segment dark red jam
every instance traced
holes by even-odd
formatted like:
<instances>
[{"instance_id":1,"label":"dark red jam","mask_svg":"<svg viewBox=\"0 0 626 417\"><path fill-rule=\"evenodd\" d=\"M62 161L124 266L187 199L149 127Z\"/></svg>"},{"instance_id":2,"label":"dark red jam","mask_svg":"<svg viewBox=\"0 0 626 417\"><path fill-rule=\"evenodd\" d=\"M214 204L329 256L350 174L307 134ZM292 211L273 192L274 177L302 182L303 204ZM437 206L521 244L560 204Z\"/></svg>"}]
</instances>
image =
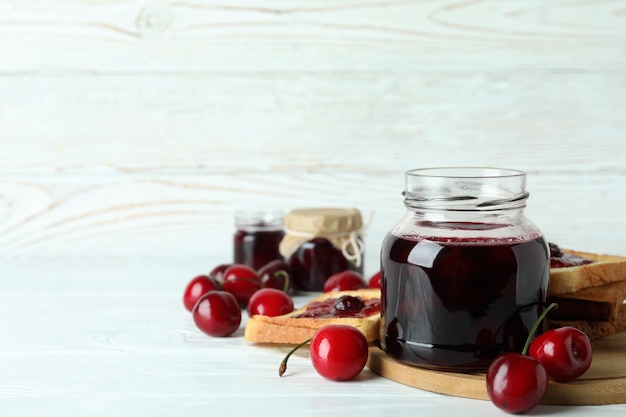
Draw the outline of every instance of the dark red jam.
<instances>
[{"instance_id":1,"label":"dark red jam","mask_svg":"<svg viewBox=\"0 0 626 417\"><path fill-rule=\"evenodd\" d=\"M279 251L279 245L284 235L284 231L280 229L263 230L263 225L257 225L258 228L243 229L237 230L234 236L234 262L247 265L257 270L274 260L283 259Z\"/></svg>"},{"instance_id":2,"label":"dark red jam","mask_svg":"<svg viewBox=\"0 0 626 417\"><path fill-rule=\"evenodd\" d=\"M298 290L317 292L322 291L325 281L332 275L347 270L355 270L362 273L362 265L358 268L345 257L328 239L321 237L317 237L301 244L288 260L293 282L294 288Z\"/></svg>"},{"instance_id":3,"label":"dark red jam","mask_svg":"<svg viewBox=\"0 0 626 417\"><path fill-rule=\"evenodd\" d=\"M530 330L544 307L549 272L548 249L545 240L541 237L527 241L483 239L466 240L460 239L414 240L389 234L383 242L381 263L382 271L381 344L387 354L405 363L435 369L471 370L485 369L496 355L505 351L521 352Z\"/></svg>"},{"instance_id":4,"label":"dark red jam","mask_svg":"<svg viewBox=\"0 0 626 417\"><path fill-rule=\"evenodd\" d=\"M296 318L364 318L380 312L380 299L375 298L364 300L359 297L345 295L338 298L331 298L321 301L311 303L303 313L292 317Z\"/></svg>"},{"instance_id":5,"label":"dark red jam","mask_svg":"<svg viewBox=\"0 0 626 417\"><path fill-rule=\"evenodd\" d=\"M576 255L562 252L559 246L553 243L549 243L550 253L550 268L558 268L578 266L589 264L594 262L594 260Z\"/></svg>"}]
</instances>

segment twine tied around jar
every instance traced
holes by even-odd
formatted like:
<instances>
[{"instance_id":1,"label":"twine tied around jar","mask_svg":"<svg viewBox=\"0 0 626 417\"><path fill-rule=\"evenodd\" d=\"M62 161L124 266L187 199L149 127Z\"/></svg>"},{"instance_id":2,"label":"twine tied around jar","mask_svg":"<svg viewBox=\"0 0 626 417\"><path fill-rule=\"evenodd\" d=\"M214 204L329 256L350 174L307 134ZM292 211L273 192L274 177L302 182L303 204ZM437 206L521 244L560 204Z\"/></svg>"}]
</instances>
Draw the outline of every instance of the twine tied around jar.
<instances>
[{"instance_id":1,"label":"twine tied around jar","mask_svg":"<svg viewBox=\"0 0 626 417\"><path fill-rule=\"evenodd\" d=\"M341 251L343 255L346 259L354 264L357 268L361 267L363 261L363 257L365 248L365 244L363 240L356 231L350 232L349 239L344 241L342 244ZM350 245L352 248L352 253L347 249ZM362 227L359 231L364 229Z\"/></svg>"},{"instance_id":2,"label":"twine tied around jar","mask_svg":"<svg viewBox=\"0 0 626 417\"><path fill-rule=\"evenodd\" d=\"M285 235L280 245L280 252L285 258L289 258L301 244L316 237L322 237L328 239L342 254L345 258L359 268L363 262L365 247L361 234L372 221L373 213L371 213L367 223L363 224L360 213L357 209L323 208L299 209L293 210L286 215L284 223L285 229Z\"/></svg>"}]
</instances>

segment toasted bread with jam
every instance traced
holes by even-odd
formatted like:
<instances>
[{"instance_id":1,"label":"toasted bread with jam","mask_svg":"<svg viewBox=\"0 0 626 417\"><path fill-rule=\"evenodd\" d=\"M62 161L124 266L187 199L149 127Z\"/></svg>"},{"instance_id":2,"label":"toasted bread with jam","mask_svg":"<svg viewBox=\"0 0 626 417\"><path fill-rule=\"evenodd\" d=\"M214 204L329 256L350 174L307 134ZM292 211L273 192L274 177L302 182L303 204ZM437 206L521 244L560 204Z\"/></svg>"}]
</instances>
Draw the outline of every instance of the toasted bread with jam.
<instances>
[{"instance_id":1,"label":"toasted bread with jam","mask_svg":"<svg viewBox=\"0 0 626 417\"><path fill-rule=\"evenodd\" d=\"M379 336L380 312L380 289L363 289L361 290L331 292L323 293L305 305L288 314L275 317L256 315L249 317L245 327L244 337L247 341L259 343L298 344L312 337L318 329L325 325L332 324L345 324L353 326L361 331L369 342L377 340Z\"/></svg>"},{"instance_id":2,"label":"toasted bread with jam","mask_svg":"<svg viewBox=\"0 0 626 417\"><path fill-rule=\"evenodd\" d=\"M597 254L567 249L559 249L560 253L552 251L550 275L549 295L557 295L576 292L582 289L600 286L618 281L622 281L626 280L626 257L611 255Z\"/></svg>"},{"instance_id":3,"label":"toasted bread with jam","mask_svg":"<svg viewBox=\"0 0 626 417\"><path fill-rule=\"evenodd\" d=\"M548 301L558 303L558 308L550 313L548 320L549 326L553 328L569 325L578 328L586 333L593 340L605 337L626 330L626 307L624 303L626 298L626 257L611 255L597 254L560 248L554 244L550 244L551 256L550 283L548 293Z\"/></svg>"}]
</instances>

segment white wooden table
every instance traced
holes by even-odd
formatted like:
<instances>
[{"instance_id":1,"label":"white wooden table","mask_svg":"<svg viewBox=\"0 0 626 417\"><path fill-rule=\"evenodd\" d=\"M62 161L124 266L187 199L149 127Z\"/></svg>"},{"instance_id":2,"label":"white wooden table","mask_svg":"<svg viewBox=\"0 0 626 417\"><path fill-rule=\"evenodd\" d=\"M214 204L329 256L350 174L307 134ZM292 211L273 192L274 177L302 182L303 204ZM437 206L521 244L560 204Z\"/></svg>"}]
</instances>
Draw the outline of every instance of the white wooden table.
<instances>
[{"instance_id":1,"label":"white wooden table","mask_svg":"<svg viewBox=\"0 0 626 417\"><path fill-rule=\"evenodd\" d=\"M277 368L287 349L255 346L243 340L243 327L230 338L212 338L199 331L182 305L182 291L187 281L199 271L204 271L211 262L181 262L173 260L103 261L51 261L2 261L0 267L0 416L60 416L64 417L230 415L255 416L330 416L334 415L387 416L430 415L496 416L505 414L487 401L458 398L414 389L380 377L366 370L352 382L334 382L323 379L312 368L305 349L290 358L287 375L278 378ZM605 406L539 406L530 415L550 414L624 416L626 404ZM297 296L296 304L304 303L306 298Z\"/></svg>"}]
</instances>

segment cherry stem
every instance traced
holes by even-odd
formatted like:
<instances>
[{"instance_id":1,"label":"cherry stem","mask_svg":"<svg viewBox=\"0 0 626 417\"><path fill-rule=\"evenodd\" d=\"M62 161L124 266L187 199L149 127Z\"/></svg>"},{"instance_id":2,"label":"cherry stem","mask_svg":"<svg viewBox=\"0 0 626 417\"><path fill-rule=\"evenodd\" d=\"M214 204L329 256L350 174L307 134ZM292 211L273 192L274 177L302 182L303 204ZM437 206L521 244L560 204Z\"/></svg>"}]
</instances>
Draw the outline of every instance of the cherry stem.
<instances>
[{"instance_id":1,"label":"cherry stem","mask_svg":"<svg viewBox=\"0 0 626 417\"><path fill-rule=\"evenodd\" d=\"M534 324L530 331L523 349L521 353L524 355L526 355L531 342L534 338L534 336L539 327L539 326L550 310L554 309L559 307L557 303L551 303L540 315Z\"/></svg>"},{"instance_id":2,"label":"cherry stem","mask_svg":"<svg viewBox=\"0 0 626 417\"><path fill-rule=\"evenodd\" d=\"M278 277L283 276L285 280L283 291L286 292L288 292L289 288L289 284L290 284L289 280L290 278L288 273L284 270L278 270L280 271L276 271L274 275L275 278L280 278Z\"/></svg>"},{"instance_id":3,"label":"cherry stem","mask_svg":"<svg viewBox=\"0 0 626 417\"><path fill-rule=\"evenodd\" d=\"M309 338L296 346L289 351L281 362L279 368L279 375L281 378L284 374L287 368L287 362L290 356L296 351L303 346L308 343L313 339Z\"/></svg>"}]
</instances>

